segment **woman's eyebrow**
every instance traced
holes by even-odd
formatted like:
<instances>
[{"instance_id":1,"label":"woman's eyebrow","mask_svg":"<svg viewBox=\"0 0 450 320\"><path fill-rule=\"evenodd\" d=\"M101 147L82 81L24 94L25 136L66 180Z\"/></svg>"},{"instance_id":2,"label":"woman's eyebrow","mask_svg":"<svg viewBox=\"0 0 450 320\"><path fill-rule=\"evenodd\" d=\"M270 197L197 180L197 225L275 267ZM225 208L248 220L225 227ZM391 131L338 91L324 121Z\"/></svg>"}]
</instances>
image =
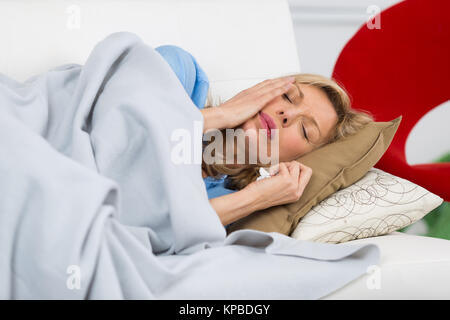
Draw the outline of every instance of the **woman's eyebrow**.
<instances>
[{"instance_id":1,"label":"woman's eyebrow","mask_svg":"<svg viewBox=\"0 0 450 320\"><path fill-rule=\"evenodd\" d=\"M297 84L298 83L294 83L294 84L298 91L300 98L304 98L304 93L302 92Z\"/></svg>"}]
</instances>

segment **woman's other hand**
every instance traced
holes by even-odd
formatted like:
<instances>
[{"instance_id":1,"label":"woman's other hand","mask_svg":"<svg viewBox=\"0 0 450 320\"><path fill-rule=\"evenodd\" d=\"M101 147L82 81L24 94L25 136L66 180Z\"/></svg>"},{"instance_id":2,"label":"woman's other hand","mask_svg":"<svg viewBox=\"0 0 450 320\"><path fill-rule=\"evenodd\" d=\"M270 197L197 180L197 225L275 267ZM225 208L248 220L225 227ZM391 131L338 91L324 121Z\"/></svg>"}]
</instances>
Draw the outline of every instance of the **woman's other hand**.
<instances>
[{"instance_id":1,"label":"woman's other hand","mask_svg":"<svg viewBox=\"0 0 450 320\"><path fill-rule=\"evenodd\" d=\"M274 98L287 92L295 80L295 77L280 77L282 78L269 79L261 82L252 87L242 91L233 97L217 107L207 108L201 109L204 119L204 124L203 133L210 129L215 129L234 128L238 126L254 116L270 102Z\"/></svg>"},{"instance_id":2,"label":"woman's other hand","mask_svg":"<svg viewBox=\"0 0 450 320\"><path fill-rule=\"evenodd\" d=\"M312 169L296 161L282 163L269 169L269 173L274 176L253 182L244 188L236 192L215 198L210 199L210 203L218 215L223 225L229 224L260 210L274 206L294 202L299 200L312 175Z\"/></svg>"},{"instance_id":3,"label":"woman's other hand","mask_svg":"<svg viewBox=\"0 0 450 320\"><path fill-rule=\"evenodd\" d=\"M312 169L296 161L292 161L290 162L282 162L277 165L275 171L278 171L278 173L269 178L264 179L252 182L244 188L253 194L258 200L260 209L264 209L270 207L294 202L299 200L302 195L305 188L309 182L312 175ZM268 171L272 174L274 171L274 166Z\"/></svg>"},{"instance_id":4,"label":"woman's other hand","mask_svg":"<svg viewBox=\"0 0 450 320\"><path fill-rule=\"evenodd\" d=\"M274 98L283 94L288 91L295 79L295 77L281 77L283 78L269 79L261 82L252 87L242 91L219 106L224 114L224 117L227 121L226 128L233 128L243 123L254 116L270 102Z\"/></svg>"}]
</instances>

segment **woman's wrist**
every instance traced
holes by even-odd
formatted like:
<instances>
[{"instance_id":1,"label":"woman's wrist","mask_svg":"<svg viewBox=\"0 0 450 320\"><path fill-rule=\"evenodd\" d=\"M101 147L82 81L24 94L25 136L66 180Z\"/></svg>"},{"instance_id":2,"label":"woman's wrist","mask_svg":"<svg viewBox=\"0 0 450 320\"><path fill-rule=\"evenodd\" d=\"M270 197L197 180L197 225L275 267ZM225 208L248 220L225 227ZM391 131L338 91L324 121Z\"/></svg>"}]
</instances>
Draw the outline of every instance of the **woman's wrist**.
<instances>
[{"instance_id":1,"label":"woman's wrist","mask_svg":"<svg viewBox=\"0 0 450 320\"><path fill-rule=\"evenodd\" d=\"M219 107L207 107L209 108L204 108L200 110L203 116L203 123L204 121L203 129L203 133L210 129L217 129L219 130L228 127L227 118L225 114L224 110Z\"/></svg>"},{"instance_id":2,"label":"woman's wrist","mask_svg":"<svg viewBox=\"0 0 450 320\"><path fill-rule=\"evenodd\" d=\"M267 197L257 190L253 185L254 184L249 184L244 188L240 191L245 191L250 199L254 200L253 201L252 205L255 210L256 211L265 209L271 206L267 200Z\"/></svg>"},{"instance_id":3,"label":"woman's wrist","mask_svg":"<svg viewBox=\"0 0 450 320\"><path fill-rule=\"evenodd\" d=\"M256 211L257 211L261 210L265 208L266 202L264 198L252 188L244 188L239 191L242 195L245 200L244 203L246 208L248 208L249 212L247 215Z\"/></svg>"}]
</instances>

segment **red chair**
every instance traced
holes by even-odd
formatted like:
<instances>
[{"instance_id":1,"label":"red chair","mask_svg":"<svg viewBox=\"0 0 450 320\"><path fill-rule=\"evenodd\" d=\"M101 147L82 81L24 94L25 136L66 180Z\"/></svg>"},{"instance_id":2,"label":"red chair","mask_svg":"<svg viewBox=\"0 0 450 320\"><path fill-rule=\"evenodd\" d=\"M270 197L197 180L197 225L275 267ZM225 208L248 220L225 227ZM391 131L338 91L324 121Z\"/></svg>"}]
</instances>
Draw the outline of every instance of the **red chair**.
<instances>
[{"instance_id":1,"label":"red chair","mask_svg":"<svg viewBox=\"0 0 450 320\"><path fill-rule=\"evenodd\" d=\"M343 85L350 94L354 108L371 111L377 121L388 121L402 115L402 121L390 146L375 167L413 182L440 196L446 201L450 201L450 163L436 163L413 165L407 163L405 153L405 145L408 135L416 123L430 110L448 100L450 93L450 20L448 16L450 9L450 0L407 0L385 10L380 14L380 29L369 29L365 24L345 46L338 59L333 72L333 78ZM436 137L436 139L447 139L450 137ZM444 119L450 124L450 119ZM430 132L430 138L434 132Z\"/></svg>"}]
</instances>

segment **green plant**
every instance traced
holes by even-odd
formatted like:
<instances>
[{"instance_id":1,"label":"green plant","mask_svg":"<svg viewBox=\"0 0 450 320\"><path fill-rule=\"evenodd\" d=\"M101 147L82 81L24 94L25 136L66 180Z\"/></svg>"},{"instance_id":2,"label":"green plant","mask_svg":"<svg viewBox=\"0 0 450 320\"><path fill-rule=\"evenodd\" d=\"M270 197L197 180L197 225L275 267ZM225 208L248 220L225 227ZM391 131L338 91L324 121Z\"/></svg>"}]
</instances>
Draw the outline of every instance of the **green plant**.
<instances>
[{"instance_id":1,"label":"green plant","mask_svg":"<svg viewBox=\"0 0 450 320\"><path fill-rule=\"evenodd\" d=\"M441 205L433 210L429 213L422 219L425 223L427 227L427 232L423 235L431 237L446 239L450 240L450 202L446 202L444 201ZM441 157L433 162L450 162L450 151ZM406 227L398 231L403 232L409 229Z\"/></svg>"}]
</instances>

